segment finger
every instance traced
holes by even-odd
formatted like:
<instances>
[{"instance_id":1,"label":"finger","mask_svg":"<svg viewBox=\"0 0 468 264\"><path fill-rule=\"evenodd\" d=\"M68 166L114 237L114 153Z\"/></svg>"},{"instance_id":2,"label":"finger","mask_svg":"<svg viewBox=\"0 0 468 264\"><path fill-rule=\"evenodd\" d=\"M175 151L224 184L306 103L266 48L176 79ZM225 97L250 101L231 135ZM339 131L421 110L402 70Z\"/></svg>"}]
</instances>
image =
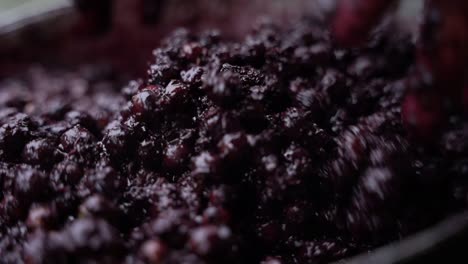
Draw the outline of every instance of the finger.
<instances>
[{"instance_id":1,"label":"finger","mask_svg":"<svg viewBox=\"0 0 468 264\"><path fill-rule=\"evenodd\" d=\"M456 94L463 81L468 59L468 27L468 5L462 0L450 0L448 1L435 0L429 1L425 11L424 22L421 29L421 34L418 45L418 62L432 73L436 85L443 86L447 86L443 91Z\"/></svg>"},{"instance_id":2,"label":"finger","mask_svg":"<svg viewBox=\"0 0 468 264\"><path fill-rule=\"evenodd\" d=\"M340 0L338 4L334 20L332 26L332 33L337 42L342 45L349 46L357 45L364 41L368 33L379 21L387 9L395 0Z\"/></svg>"}]
</instances>

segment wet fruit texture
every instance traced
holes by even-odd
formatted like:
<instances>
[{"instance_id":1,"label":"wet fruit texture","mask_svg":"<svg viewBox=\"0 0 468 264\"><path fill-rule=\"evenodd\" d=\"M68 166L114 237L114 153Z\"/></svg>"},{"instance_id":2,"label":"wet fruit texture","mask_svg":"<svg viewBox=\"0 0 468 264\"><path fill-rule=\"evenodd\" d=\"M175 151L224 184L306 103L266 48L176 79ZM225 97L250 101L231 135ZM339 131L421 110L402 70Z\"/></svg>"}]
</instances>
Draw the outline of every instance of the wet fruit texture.
<instances>
[{"instance_id":1,"label":"wet fruit texture","mask_svg":"<svg viewBox=\"0 0 468 264\"><path fill-rule=\"evenodd\" d=\"M195 35L183 30L177 31L154 52L155 58L148 72L148 78L121 85L117 76L96 68L65 70L35 70L1 83L0 102L0 263L143 263L324 263L363 252L427 227L449 214L466 207L468 200L468 139L467 126L463 116L447 116L448 128L429 145L411 139L401 121L401 111L411 108L411 115L406 115L413 129L424 132L437 123L433 119L439 109L428 107L429 102L407 99L401 108L407 84L404 79L414 60L414 48L408 37L395 34L393 29L383 29L372 36L369 43L358 49L341 49L333 45L327 32L314 21L305 20L285 31L270 24L260 24L241 42L223 41L219 34L211 32Z\"/></svg>"}]
</instances>

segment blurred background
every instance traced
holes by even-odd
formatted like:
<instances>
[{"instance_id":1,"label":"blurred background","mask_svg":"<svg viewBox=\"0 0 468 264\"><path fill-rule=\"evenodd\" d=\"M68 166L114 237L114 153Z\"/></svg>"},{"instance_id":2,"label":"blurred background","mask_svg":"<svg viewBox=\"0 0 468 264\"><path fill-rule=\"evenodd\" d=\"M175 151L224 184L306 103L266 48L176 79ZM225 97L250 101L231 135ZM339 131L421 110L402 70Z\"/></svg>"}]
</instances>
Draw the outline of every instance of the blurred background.
<instances>
[{"instance_id":1,"label":"blurred background","mask_svg":"<svg viewBox=\"0 0 468 264\"><path fill-rule=\"evenodd\" d=\"M4 11L11 8L22 4L26 2L31 2L31 0L4 0L0 2L0 10L3 11ZM41 0L36 0L37 2L41 2Z\"/></svg>"},{"instance_id":2,"label":"blurred background","mask_svg":"<svg viewBox=\"0 0 468 264\"><path fill-rule=\"evenodd\" d=\"M0 65L0 76L11 72L12 65L31 60L42 61L56 61L69 63L86 62L111 59L114 66L132 70L137 74L144 72L152 51L162 37L167 36L174 28L182 26L195 30L211 28L219 28L225 37L237 38L244 35L258 19L266 15L273 18L277 24L284 25L292 18L298 18L305 14L317 17L324 18L331 14L336 0L191 0L168 0L157 16L155 23L148 25L143 24L137 10L139 1L129 0L117 0L114 12L118 14L113 22L113 30L99 36L86 36L86 30L72 26L76 21L77 16L71 8L72 0L0 0L0 35L5 32L15 32L15 36L8 39L0 39L0 57L4 65ZM416 15L421 6L422 0L401 1L399 19L414 32L418 24ZM66 12L60 12L61 19L51 20L50 10L62 10L66 8ZM22 30L22 35L18 36L18 27L25 24L34 25L26 30ZM20 46L29 43L36 43L37 45L25 47ZM40 46L40 53L34 50ZM129 61L136 63L129 66ZM50 19L44 20L44 15ZM137 48L134 43L139 43ZM42 23L30 23L36 21Z\"/></svg>"},{"instance_id":3,"label":"blurred background","mask_svg":"<svg viewBox=\"0 0 468 264\"><path fill-rule=\"evenodd\" d=\"M83 62L89 63L102 61L109 62L117 68L138 76L144 73L152 52L162 38L178 27L185 27L195 31L212 28L219 28L226 38L238 38L245 35L254 23L266 15L273 18L278 24L283 25L291 18L297 19L305 13L319 16L327 13L335 0L192 0L167 0L162 8L157 10L156 19L153 23L146 23L141 20L139 1L129 0L115 1L112 29L101 34L93 34L91 26L79 22L77 11L71 8L72 0L0 0L0 76L11 74L23 64L31 61L72 64Z\"/></svg>"}]
</instances>

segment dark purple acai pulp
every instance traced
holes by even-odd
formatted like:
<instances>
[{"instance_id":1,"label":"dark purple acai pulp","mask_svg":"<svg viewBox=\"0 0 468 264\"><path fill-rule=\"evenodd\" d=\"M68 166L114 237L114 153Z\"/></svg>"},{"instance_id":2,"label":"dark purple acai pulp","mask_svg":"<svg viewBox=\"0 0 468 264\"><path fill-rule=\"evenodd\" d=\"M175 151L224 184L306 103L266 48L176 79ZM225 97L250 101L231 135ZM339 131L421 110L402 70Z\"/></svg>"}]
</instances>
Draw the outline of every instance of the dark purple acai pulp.
<instances>
[{"instance_id":1,"label":"dark purple acai pulp","mask_svg":"<svg viewBox=\"0 0 468 264\"><path fill-rule=\"evenodd\" d=\"M176 32L154 51L155 58L146 80L131 82L122 89L116 76L95 67L72 70L35 70L2 83L0 93L0 263L123 263L323 263L360 253L427 227L449 214L466 206L468 181L468 129L463 118L454 114L447 117L447 129L429 142L412 139L402 127L400 105L406 88L403 80L413 63L414 48L408 37L400 36L391 30L380 30L360 49L338 49L331 44L328 34L316 22L305 21L286 31L269 24L260 25L243 42L226 42L213 32L194 35L182 30ZM431 115L423 111L411 111L410 121L431 122ZM405 106L414 109L422 102L409 100Z\"/></svg>"}]
</instances>

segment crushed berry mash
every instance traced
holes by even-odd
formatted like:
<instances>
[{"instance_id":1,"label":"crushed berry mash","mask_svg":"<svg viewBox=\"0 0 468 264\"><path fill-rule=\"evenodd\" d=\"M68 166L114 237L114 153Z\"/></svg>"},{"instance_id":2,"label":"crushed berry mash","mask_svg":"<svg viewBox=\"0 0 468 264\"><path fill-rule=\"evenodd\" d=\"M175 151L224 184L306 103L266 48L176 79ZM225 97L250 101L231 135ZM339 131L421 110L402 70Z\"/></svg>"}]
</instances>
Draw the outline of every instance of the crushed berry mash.
<instances>
[{"instance_id":1,"label":"crushed berry mash","mask_svg":"<svg viewBox=\"0 0 468 264\"><path fill-rule=\"evenodd\" d=\"M38 68L1 82L0 94L0 263L265 263L325 263L367 251L427 227L451 213L466 207L468 190L468 126L463 116L456 114L444 115L445 127L437 136L423 127L434 118L430 111L411 111L411 116L405 115L404 109L415 109L428 102L407 99L402 110L401 103L406 92L405 76L414 64L414 47L409 38L384 27L361 48L343 49L334 46L327 31L318 22L305 20L285 31L271 24L259 24L242 42L225 41L219 33L212 31L199 34L178 30L156 50L147 78L122 85L119 75L99 66L77 67L73 69ZM413 135L401 123L402 114L413 125L422 127ZM426 136L432 138L431 142L412 139Z\"/></svg>"}]
</instances>

